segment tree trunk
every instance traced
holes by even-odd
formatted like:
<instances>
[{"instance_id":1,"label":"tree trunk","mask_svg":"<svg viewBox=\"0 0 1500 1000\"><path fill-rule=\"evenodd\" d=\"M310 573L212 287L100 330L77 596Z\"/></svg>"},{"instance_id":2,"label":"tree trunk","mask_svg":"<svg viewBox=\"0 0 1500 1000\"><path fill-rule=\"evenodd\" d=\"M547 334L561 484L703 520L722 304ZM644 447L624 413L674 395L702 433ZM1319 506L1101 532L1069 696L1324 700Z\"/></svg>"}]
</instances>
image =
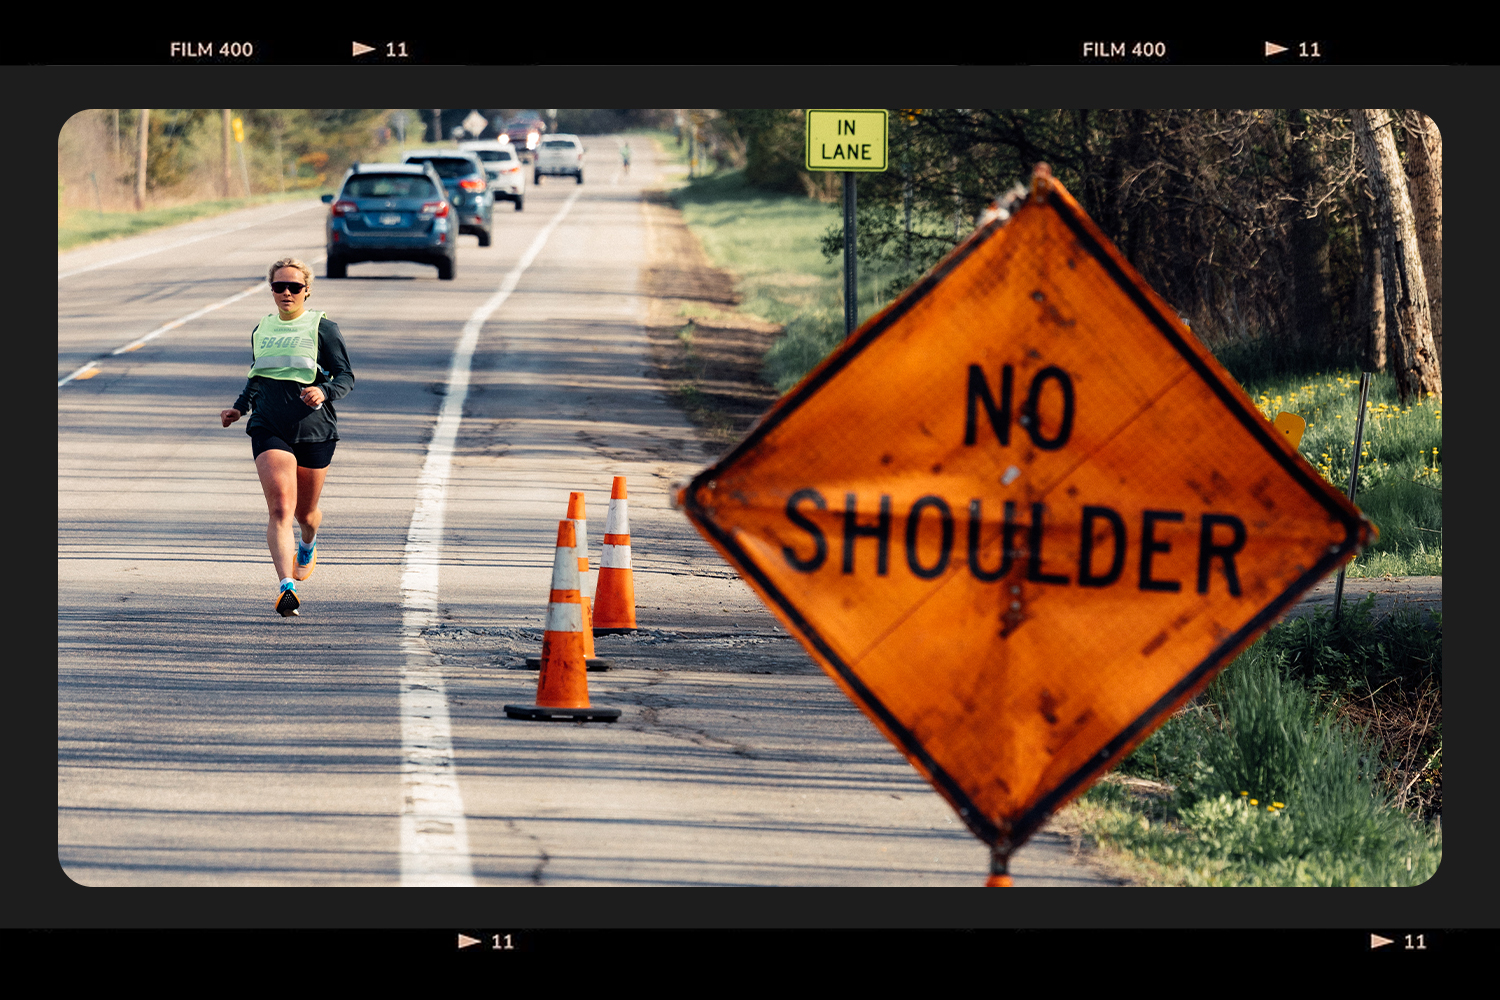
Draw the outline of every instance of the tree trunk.
<instances>
[{"instance_id":1,"label":"tree trunk","mask_svg":"<svg viewBox=\"0 0 1500 1000\"><path fill-rule=\"evenodd\" d=\"M1355 135L1367 175L1366 182L1374 202L1381 257L1381 268L1388 345L1400 400L1407 404L1430 394L1441 397L1441 380L1431 330L1427 295L1410 202L1391 127L1394 118L1384 109L1351 109Z\"/></svg>"},{"instance_id":2,"label":"tree trunk","mask_svg":"<svg viewBox=\"0 0 1500 1000\"><path fill-rule=\"evenodd\" d=\"M1436 348L1440 372L1443 358L1442 329L1442 153L1441 136L1431 119L1414 110L1407 110L1403 122L1407 137L1406 172L1415 220L1415 227L1426 284L1433 341Z\"/></svg>"},{"instance_id":3,"label":"tree trunk","mask_svg":"<svg viewBox=\"0 0 1500 1000\"><path fill-rule=\"evenodd\" d=\"M1384 306L1380 276L1381 266L1370 199L1362 189L1354 194L1354 234L1360 262L1360 273L1354 319L1351 332L1358 340L1362 371L1376 372L1385 370L1386 364Z\"/></svg>"},{"instance_id":4,"label":"tree trunk","mask_svg":"<svg viewBox=\"0 0 1500 1000\"><path fill-rule=\"evenodd\" d=\"M1326 213L1309 207L1316 201L1317 189L1325 171L1323 153L1308 130L1306 111L1294 108L1287 113L1293 193L1299 201L1291 225L1294 314L1297 341L1302 350L1332 353L1329 348L1336 348L1332 326L1330 253Z\"/></svg>"}]
</instances>

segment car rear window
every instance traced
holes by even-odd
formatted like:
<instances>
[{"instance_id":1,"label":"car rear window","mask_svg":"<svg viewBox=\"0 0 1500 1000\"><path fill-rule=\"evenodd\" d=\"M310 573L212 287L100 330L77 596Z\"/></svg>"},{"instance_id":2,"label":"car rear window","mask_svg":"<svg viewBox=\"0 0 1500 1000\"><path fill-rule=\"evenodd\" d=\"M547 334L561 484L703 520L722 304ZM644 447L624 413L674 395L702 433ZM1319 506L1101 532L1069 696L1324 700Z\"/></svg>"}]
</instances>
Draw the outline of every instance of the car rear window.
<instances>
[{"instance_id":1,"label":"car rear window","mask_svg":"<svg viewBox=\"0 0 1500 1000\"><path fill-rule=\"evenodd\" d=\"M550 148L575 148L574 141L559 139L544 140L543 146Z\"/></svg>"},{"instance_id":2,"label":"car rear window","mask_svg":"<svg viewBox=\"0 0 1500 1000\"><path fill-rule=\"evenodd\" d=\"M349 179L344 190L344 198L429 198L437 195L435 187L427 177L410 175L359 175Z\"/></svg>"},{"instance_id":3,"label":"car rear window","mask_svg":"<svg viewBox=\"0 0 1500 1000\"><path fill-rule=\"evenodd\" d=\"M466 158L448 157L450 158L438 158L409 160L406 162L426 162L431 164L440 176L445 179L468 176L475 173L475 165Z\"/></svg>"},{"instance_id":4,"label":"car rear window","mask_svg":"<svg viewBox=\"0 0 1500 1000\"><path fill-rule=\"evenodd\" d=\"M487 162L506 161L515 159L510 151L502 150L482 150L477 153L481 159Z\"/></svg>"}]
</instances>

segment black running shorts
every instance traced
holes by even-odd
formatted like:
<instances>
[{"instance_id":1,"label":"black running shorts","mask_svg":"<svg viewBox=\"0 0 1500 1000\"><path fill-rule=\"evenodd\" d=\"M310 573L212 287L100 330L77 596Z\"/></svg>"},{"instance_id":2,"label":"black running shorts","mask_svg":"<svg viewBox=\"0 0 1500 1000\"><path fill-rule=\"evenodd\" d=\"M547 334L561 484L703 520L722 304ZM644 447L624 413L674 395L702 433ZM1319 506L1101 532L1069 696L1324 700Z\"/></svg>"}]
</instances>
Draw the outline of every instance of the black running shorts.
<instances>
[{"instance_id":1,"label":"black running shorts","mask_svg":"<svg viewBox=\"0 0 1500 1000\"><path fill-rule=\"evenodd\" d=\"M253 457L258 457L263 451L274 450L290 452L295 456L299 467L314 469L326 468L330 465L338 440L289 444L281 438L267 432L258 432L251 435Z\"/></svg>"}]
</instances>

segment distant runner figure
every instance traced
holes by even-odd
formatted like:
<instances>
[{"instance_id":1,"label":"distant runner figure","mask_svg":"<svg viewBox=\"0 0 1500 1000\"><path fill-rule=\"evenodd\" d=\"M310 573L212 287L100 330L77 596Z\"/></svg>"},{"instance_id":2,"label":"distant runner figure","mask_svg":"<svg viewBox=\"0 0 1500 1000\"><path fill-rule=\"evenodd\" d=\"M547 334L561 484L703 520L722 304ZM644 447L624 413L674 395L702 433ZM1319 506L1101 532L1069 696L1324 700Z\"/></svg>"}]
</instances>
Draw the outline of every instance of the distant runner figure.
<instances>
[{"instance_id":1,"label":"distant runner figure","mask_svg":"<svg viewBox=\"0 0 1500 1000\"><path fill-rule=\"evenodd\" d=\"M338 438L333 402L353 390L354 377L340 329L325 313L306 310L312 279L311 269L297 258L283 258L270 266L268 278L277 312L263 318L251 333L253 361L246 386L233 406L220 412L224 428L250 413L246 428L269 513L267 541L279 583L274 609L284 617L298 615L301 602L294 583L309 579L316 565L317 533L322 514L318 501ZM301 538L294 544L291 536L293 520L301 527Z\"/></svg>"},{"instance_id":2,"label":"distant runner figure","mask_svg":"<svg viewBox=\"0 0 1500 1000\"><path fill-rule=\"evenodd\" d=\"M631 152L630 147L627 143L622 145L621 150L622 163L624 172L628 174L630 166L630 162Z\"/></svg>"}]
</instances>

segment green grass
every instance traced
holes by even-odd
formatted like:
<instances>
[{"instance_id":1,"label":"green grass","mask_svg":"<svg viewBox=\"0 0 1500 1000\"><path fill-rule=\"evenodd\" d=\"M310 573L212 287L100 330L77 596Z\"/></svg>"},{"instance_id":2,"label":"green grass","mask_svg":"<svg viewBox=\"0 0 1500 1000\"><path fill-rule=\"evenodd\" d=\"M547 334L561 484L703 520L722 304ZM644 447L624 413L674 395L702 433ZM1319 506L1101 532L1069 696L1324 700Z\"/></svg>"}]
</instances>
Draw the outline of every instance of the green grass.
<instances>
[{"instance_id":1,"label":"green grass","mask_svg":"<svg viewBox=\"0 0 1500 1000\"><path fill-rule=\"evenodd\" d=\"M1147 882L1175 885L1413 885L1428 879L1441 861L1441 827L1421 817L1440 812L1441 801L1410 795L1412 786L1441 784L1441 725L1418 711L1392 725L1390 711L1364 714L1382 725L1377 741L1373 721L1360 724L1350 708L1385 693L1387 707L1422 703L1393 696L1390 691L1433 692L1441 677L1441 615L1374 617L1367 602L1335 624L1326 616L1279 624L1220 674L1203 696L1171 717L1100 783L1083 795L1075 809L1087 832L1112 851L1129 859ZM1131 795L1121 775L1161 782L1165 793L1146 799Z\"/></svg>"},{"instance_id":2,"label":"green grass","mask_svg":"<svg viewBox=\"0 0 1500 1000\"><path fill-rule=\"evenodd\" d=\"M676 134L672 131L664 129L633 129L621 134L628 138L647 143L655 141L657 156L667 162L685 166L689 163L688 145L685 139L679 147Z\"/></svg>"},{"instance_id":3,"label":"green grass","mask_svg":"<svg viewBox=\"0 0 1500 1000\"><path fill-rule=\"evenodd\" d=\"M784 326L784 333L766 356L764 378L782 392L791 387L844 338L842 261L826 259L821 248L827 230L841 221L841 207L800 196L767 193L747 186L739 169L696 179L672 192L673 199L714 264L738 276L743 311ZM860 269L859 317L862 321L888 301L881 289L885 283L879 270Z\"/></svg>"},{"instance_id":4,"label":"green grass","mask_svg":"<svg viewBox=\"0 0 1500 1000\"><path fill-rule=\"evenodd\" d=\"M58 228L58 253L90 244L129 237L199 219L223 214L243 208L270 203L318 197L321 191L304 190L282 194L267 194L244 198L216 199L165 208L154 208L141 211L100 212L87 209L78 209L60 213Z\"/></svg>"}]
</instances>

